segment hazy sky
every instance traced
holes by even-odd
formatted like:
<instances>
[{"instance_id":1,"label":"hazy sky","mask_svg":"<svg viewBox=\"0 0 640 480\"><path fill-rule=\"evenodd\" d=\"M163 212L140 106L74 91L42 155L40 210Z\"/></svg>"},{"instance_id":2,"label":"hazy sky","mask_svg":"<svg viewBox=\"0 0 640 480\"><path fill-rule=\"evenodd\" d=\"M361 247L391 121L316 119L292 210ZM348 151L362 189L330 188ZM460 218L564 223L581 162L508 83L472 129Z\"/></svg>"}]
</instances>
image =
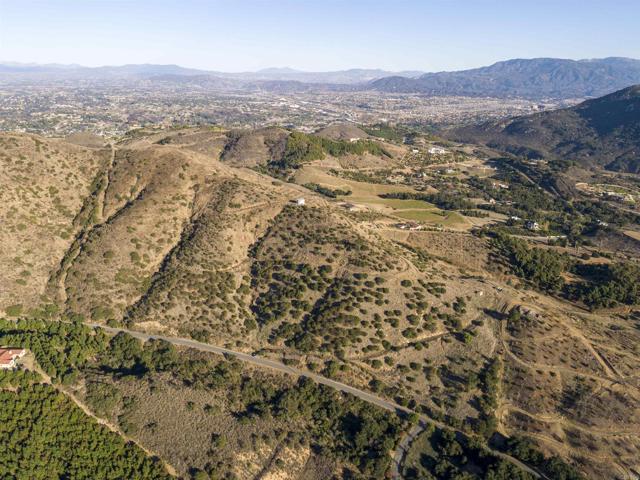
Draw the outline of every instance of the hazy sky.
<instances>
[{"instance_id":1,"label":"hazy sky","mask_svg":"<svg viewBox=\"0 0 640 480\"><path fill-rule=\"evenodd\" d=\"M504 59L546 56L578 59L611 56L640 57L640 0L209 0L0 0L0 61L75 63L92 66L134 63L176 63L184 66L216 70L237 71L286 66L306 70L330 70L356 67L434 71L460 69L485 65Z\"/></svg>"}]
</instances>

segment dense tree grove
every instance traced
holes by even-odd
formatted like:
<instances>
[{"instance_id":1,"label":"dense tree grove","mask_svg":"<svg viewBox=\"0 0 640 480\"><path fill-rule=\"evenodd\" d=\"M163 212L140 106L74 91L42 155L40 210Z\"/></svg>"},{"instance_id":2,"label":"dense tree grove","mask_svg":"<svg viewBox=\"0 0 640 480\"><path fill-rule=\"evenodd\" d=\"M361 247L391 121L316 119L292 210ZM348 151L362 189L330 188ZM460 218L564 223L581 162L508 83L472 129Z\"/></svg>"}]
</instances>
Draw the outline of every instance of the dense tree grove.
<instances>
[{"instance_id":1,"label":"dense tree grove","mask_svg":"<svg viewBox=\"0 0 640 480\"><path fill-rule=\"evenodd\" d=\"M374 125L363 125L362 129L369 135L384 139L384 140L396 143L404 143L411 144L411 140L415 137L416 133L404 126L396 125L392 126L385 123L381 123Z\"/></svg>"},{"instance_id":2,"label":"dense tree grove","mask_svg":"<svg viewBox=\"0 0 640 480\"><path fill-rule=\"evenodd\" d=\"M43 369L54 381L73 382L78 369L84 365L95 355L103 350L107 344L107 336L100 330L95 331L88 327L79 323L71 323L29 319L20 319L14 322L0 319L0 343L7 345L16 345L31 350L39 364Z\"/></svg>"},{"instance_id":3,"label":"dense tree grove","mask_svg":"<svg viewBox=\"0 0 640 480\"><path fill-rule=\"evenodd\" d=\"M640 303L640 268L636 263L591 264L573 261L568 256L549 249L535 248L528 247L526 242L497 231L492 241L493 246L509 261L512 271L518 276L527 280L540 289L561 293L571 299L581 301L591 308L609 308L619 305L634 305ZM569 271L578 277L579 281L572 283L565 283L562 275Z\"/></svg>"},{"instance_id":4,"label":"dense tree grove","mask_svg":"<svg viewBox=\"0 0 640 480\"><path fill-rule=\"evenodd\" d=\"M4 479L44 480L59 479L89 480L108 479L171 479L157 460L150 458L138 447L125 441L117 434L112 432L86 415L64 395L47 385L33 385L13 391L0 390L0 441L3 445L0 462L0 477Z\"/></svg>"},{"instance_id":5,"label":"dense tree grove","mask_svg":"<svg viewBox=\"0 0 640 480\"><path fill-rule=\"evenodd\" d=\"M344 395L324 385L319 385L308 379L301 379L295 388L288 389L277 396L271 407L275 415L290 418L299 417L309 419L315 444L328 456L343 460L358 466L360 473L369 478L382 478L389 467L390 459L388 452L394 448L395 443L405 424L399 417L377 408L373 408L368 404L354 397Z\"/></svg>"},{"instance_id":6,"label":"dense tree grove","mask_svg":"<svg viewBox=\"0 0 640 480\"><path fill-rule=\"evenodd\" d=\"M529 248L525 241L498 232L492 240L493 246L510 261L511 268L516 275L526 279L542 290L557 291L563 286L562 274L569 262L567 257L552 250L537 248Z\"/></svg>"},{"instance_id":7,"label":"dense tree grove","mask_svg":"<svg viewBox=\"0 0 640 480\"><path fill-rule=\"evenodd\" d=\"M632 305L640 303L640 267L634 264L629 263L619 264L579 264L574 267L574 272L587 280L567 288L569 296L582 301L589 306L593 308L605 307L609 308L621 304Z\"/></svg>"},{"instance_id":8,"label":"dense tree grove","mask_svg":"<svg viewBox=\"0 0 640 480\"><path fill-rule=\"evenodd\" d=\"M391 155L376 142L369 140L360 140L353 142L327 139L322 137L316 136L294 131L288 137L283 157L275 160L271 162L271 166L283 169L299 168L301 164L315 160L320 160L324 158L326 154L336 157L343 156L348 154L361 155L368 153L375 155L388 157Z\"/></svg>"},{"instance_id":9,"label":"dense tree grove","mask_svg":"<svg viewBox=\"0 0 640 480\"><path fill-rule=\"evenodd\" d=\"M308 189L330 198L336 198L339 196L346 196L352 193L350 190L334 189L330 188L314 183L307 183L303 186Z\"/></svg>"}]
</instances>

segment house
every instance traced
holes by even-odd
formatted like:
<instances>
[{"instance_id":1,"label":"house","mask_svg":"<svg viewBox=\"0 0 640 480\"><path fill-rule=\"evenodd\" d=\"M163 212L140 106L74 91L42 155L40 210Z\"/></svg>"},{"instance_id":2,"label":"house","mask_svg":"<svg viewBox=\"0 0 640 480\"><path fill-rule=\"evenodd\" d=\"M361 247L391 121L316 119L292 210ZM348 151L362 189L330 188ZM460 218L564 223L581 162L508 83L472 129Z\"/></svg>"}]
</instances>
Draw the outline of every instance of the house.
<instances>
[{"instance_id":1,"label":"house","mask_svg":"<svg viewBox=\"0 0 640 480\"><path fill-rule=\"evenodd\" d=\"M623 197L622 195L616 192L612 191L607 191L605 192L604 192L606 196L616 198L622 199Z\"/></svg>"},{"instance_id":2,"label":"house","mask_svg":"<svg viewBox=\"0 0 640 480\"><path fill-rule=\"evenodd\" d=\"M294 201L296 205L300 206L304 206L305 204L305 199L301 197L302 198L298 198Z\"/></svg>"},{"instance_id":3,"label":"house","mask_svg":"<svg viewBox=\"0 0 640 480\"><path fill-rule=\"evenodd\" d=\"M447 150L441 147L437 146L433 146L428 149L428 153L434 155L440 155L448 153Z\"/></svg>"},{"instance_id":4,"label":"house","mask_svg":"<svg viewBox=\"0 0 640 480\"><path fill-rule=\"evenodd\" d=\"M532 221L527 221L525 225L526 228L533 231L537 231L540 230L540 226L539 226L538 222Z\"/></svg>"},{"instance_id":5,"label":"house","mask_svg":"<svg viewBox=\"0 0 640 480\"><path fill-rule=\"evenodd\" d=\"M15 368L16 364L16 359L22 358L26 353L25 349L13 348L0 348L0 369L6 370Z\"/></svg>"},{"instance_id":6,"label":"house","mask_svg":"<svg viewBox=\"0 0 640 480\"><path fill-rule=\"evenodd\" d=\"M415 222L405 222L403 223L399 223L395 225L398 228L404 230L408 230L412 231L421 230L422 226L419 224Z\"/></svg>"}]
</instances>

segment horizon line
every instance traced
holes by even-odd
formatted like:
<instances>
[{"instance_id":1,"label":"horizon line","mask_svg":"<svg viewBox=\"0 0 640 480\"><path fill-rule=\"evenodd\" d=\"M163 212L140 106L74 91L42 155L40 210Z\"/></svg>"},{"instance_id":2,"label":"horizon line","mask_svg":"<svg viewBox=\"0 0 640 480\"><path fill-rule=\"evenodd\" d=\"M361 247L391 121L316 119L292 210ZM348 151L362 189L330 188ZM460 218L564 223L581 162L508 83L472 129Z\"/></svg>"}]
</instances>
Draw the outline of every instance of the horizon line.
<instances>
[{"instance_id":1,"label":"horizon line","mask_svg":"<svg viewBox=\"0 0 640 480\"><path fill-rule=\"evenodd\" d=\"M43 63L8 60L0 60L0 65L8 66L39 67L78 68L87 69L118 68L133 66L147 66L176 67L188 70L196 70L206 73L241 74L252 73L259 73L271 70L279 70L284 71L288 70L292 73L330 73L363 70L380 71L390 73L403 73L407 72L426 73L452 72L469 70L491 66L500 63L519 60L540 60L544 59L580 62L614 59L631 60L640 61L640 59L631 57L610 55L603 57L581 58L543 57L516 57L500 60L487 64L456 70L429 70L417 68L408 68L397 70L380 67L356 67L327 69L305 70L289 66L278 66L266 67L254 70L246 70L228 71L228 70L186 66L178 63L154 63L150 62L115 64L104 64L92 66L76 63L67 63L51 62Z\"/></svg>"}]
</instances>

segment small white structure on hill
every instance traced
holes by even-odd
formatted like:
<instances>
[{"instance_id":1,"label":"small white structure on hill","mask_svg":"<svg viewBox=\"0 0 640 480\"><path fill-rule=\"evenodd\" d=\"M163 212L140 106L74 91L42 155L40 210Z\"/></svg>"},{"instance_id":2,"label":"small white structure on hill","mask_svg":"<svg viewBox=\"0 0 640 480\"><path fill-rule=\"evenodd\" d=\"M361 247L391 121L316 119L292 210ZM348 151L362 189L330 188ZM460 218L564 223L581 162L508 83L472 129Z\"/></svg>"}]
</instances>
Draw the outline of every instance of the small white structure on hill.
<instances>
[{"instance_id":1,"label":"small white structure on hill","mask_svg":"<svg viewBox=\"0 0 640 480\"><path fill-rule=\"evenodd\" d=\"M410 221L407 222L399 223L395 225L398 228L402 230L408 230L413 231L420 230L424 227L416 222Z\"/></svg>"},{"instance_id":2,"label":"small white structure on hill","mask_svg":"<svg viewBox=\"0 0 640 480\"><path fill-rule=\"evenodd\" d=\"M428 153L434 155L440 155L448 153L447 150L442 147L437 146L433 146L428 149Z\"/></svg>"},{"instance_id":3,"label":"small white structure on hill","mask_svg":"<svg viewBox=\"0 0 640 480\"><path fill-rule=\"evenodd\" d=\"M295 199L295 204L299 206L304 206L305 204L305 199L301 197L302 198L299 198Z\"/></svg>"},{"instance_id":4,"label":"small white structure on hill","mask_svg":"<svg viewBox=\"0 0 640 480\"><path fill-rule=\"evenodd\" d=\"M538 222L532 221L527 221L525 227L530 230L532 231L536 231L540 230L540 226L539 226Z\"/></svg>"}]
</instances>

